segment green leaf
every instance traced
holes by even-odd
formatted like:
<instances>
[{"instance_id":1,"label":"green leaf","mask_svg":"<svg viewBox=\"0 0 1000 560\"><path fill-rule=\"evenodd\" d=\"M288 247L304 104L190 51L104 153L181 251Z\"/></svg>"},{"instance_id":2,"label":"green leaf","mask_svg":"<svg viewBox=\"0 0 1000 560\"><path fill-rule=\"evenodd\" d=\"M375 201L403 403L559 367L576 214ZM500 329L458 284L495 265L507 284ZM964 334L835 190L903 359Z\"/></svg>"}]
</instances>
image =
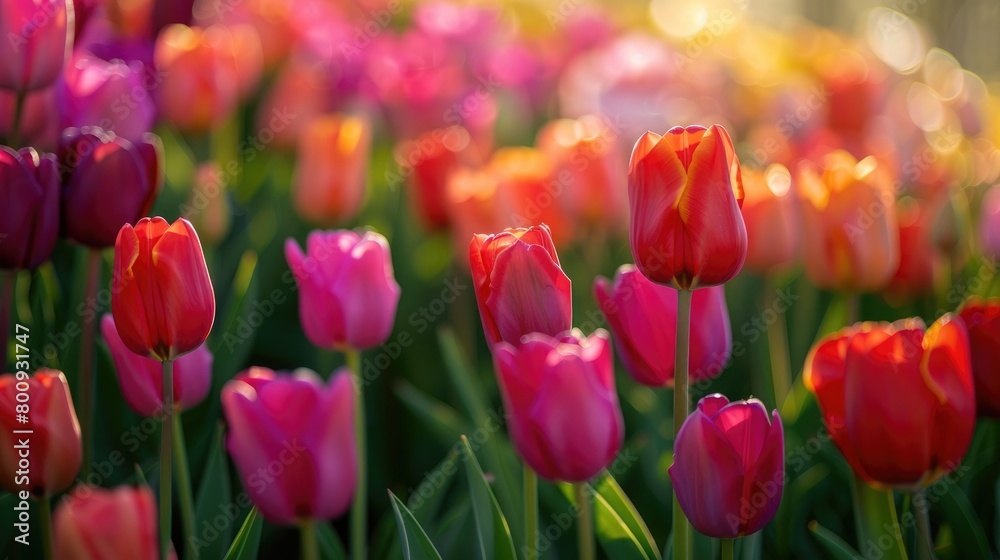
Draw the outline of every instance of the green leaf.
<instances>
[{"instance_id":1,"label":"green leaf","mask_svg":"<svg viewBox=\"0 0 1000 560\"><path fill-rule=\"evenodd\" d=\"M238 533L225 557L225 560L256 560L258 553L263 522L262 518L259 514L256 505L248 514Z\"/></svg>"},{"instance_id":2,"label":"green leaf","mask_svg":"<svg viewBox=\"0 0 1000 560\"><path fill-rule=\"evenodd\" d=\"M595 491L591 490L593 502L595 531L597 539L609 558L613 558L617 560L652 560L659 557L648 555L644 546L640 544L639 539L611 506L605 498ZM575 504L575 495L573 485L566 483L559 483L559 488L572 506L571 514L576 517L578 510ZM540 534L544 535L546 527L539 527Z\"/></svg>"},{"instance_id":3,"label":"green leaf","mask_svg":"<svg viewBox=\"0 0 1000 560\"><path fill-rule=\"evenodd\" d=\"M411 411L425 422L431 432L443 445L450 446L464 433L468 432L471 427L468 423L455 409L440 401L429 396L409 383L401 380L395 386L395 393Z\"/></svg>"},{"instance_id":4,"label":"green leaf","mask_svg":"<svg viewBox=\"0 0 1000 560\"><path fill-rule=\"evenodd\" d=\"M940 497L940 505L946 519L951 528L954 535L954 543L958 550L958 557L964 560L991 560L991 556L987 539L980 520L965 494L949 479L942 479L935 484L948 484L948 492ZM925 491L929 494L928 499L939 496L936 486L933 485Z\"/></svg>"},{"instance_id":5,"label":"green leaf","mask_svg":"<svg viewBox=\"0 0 1000 560\"><path fill-rule=\"evenodd\" d=\"M809 522L808 526L810 531L825 550L836 560L861 560L861 556L847 543L837 535L822 526L816 520Z\"/></svg>"},{"instance_id":6,"label":"green leaf","mask_svg":"<svg viewBox=\"0 0 1000 560\"><path fill-rule=\"evenodd\" d=\"M223 449L223 428L220 422L213 436L205 467L201 477L195 504L195 535L187 538L197 538L196 545L205 544L199 547L199 554L205 558L218 558L223 556L225 543L231 542L231 521L239 512L238 506L232 502L228 466ZM227 521L221 531L213 521L220 516L224 517ZM219 533L213 536L214 530Z\"/></svg>"},{"instance_id":7,"label":"green leaf","mask_svg":"<svg viewBox=\"0 0 1000 560\"><path fill-rule=\"evenodd\" d=\"M606 472L596 484L594 488L597 494L603 498L614 513L629 529L649 558L660 560L660 554L650 531L635 507L611 474Z\"/></svg>"},{"instance_id":8,"label":"green leaf","mask_svg":"<svg viewBox=\"0 0 1000 560\"><path fill-rule=\"evenodd\" d=\"M463 434L461 442L466 461L466 470L479 542L480 557L484 560L516 560L515 550L508 524L501 511L494 494L486 479L467 438Z\"/></svg>"},{"instance_id":9,"label":"green leaf","mask_svg":"<svg viewBox=\"0 0 1000 560\"><path fill-rule=\"evenodd\" d=\"M317 524L317 533L320 556L325 560L346 560L347 557L342 542L330 524L325 522Z\"/></svg>"},{"instance_id":10,"label":"green leaf","mask_svg":"<svg viewBox=\"0 0 1000 560\"><path fill-rule=\"evenodd\" d=\"M224 306L227 311L224 318L216 323L219 328L213 330L210 347L217 362L212 370L229 374L213 378L213 389L229 378L240 369L249 355L258 329L247 318L254 311L253 304L257 299L259 288L257 269L258 255L252 250L247 250L242 255Z\"/></svg>"},{"instance_id":11,"label":"green leaf","mask_svg":"<svg viewBox=\"0 0 1000 560\"><path fill-rule=\"evenodd\" d=\"M433 559L442 560L427 534L403 503L390 490L388 493L391 501L396 519L404 560L416 560Z\"/></svg>"}]
</instances>

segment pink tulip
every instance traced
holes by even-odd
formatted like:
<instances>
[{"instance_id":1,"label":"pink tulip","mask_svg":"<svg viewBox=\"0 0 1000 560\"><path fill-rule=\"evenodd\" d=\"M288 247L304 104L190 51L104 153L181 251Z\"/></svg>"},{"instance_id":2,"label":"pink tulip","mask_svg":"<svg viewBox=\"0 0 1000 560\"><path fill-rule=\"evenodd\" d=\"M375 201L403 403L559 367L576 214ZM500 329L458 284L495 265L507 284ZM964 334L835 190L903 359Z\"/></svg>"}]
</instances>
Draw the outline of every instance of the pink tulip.
<instances>
[{"instance_id":1,"label":"pink tulip","mask_svg":"<svg viewBox=\"0 0 1000 560\"><path fill-rule=\"evenodd\" d=\"M159 560L156 501L147 486L131 487L123 486L112 490L79 486L56 509L54 519L55 557L61 560L115 560L127 558L134 560ZM176 560L176 554L171 550L168 556L170 560Z\"/></svg>"},{"instance_id":2,"label":"pink tulip","mask_svg":"<svg viewBox=\"0 0 1000 560\"><path fill-rule=\"evenodd\" d=\"M130 407L142 416L152 417L162 411L162 366L160 361L137 354L127 348L118 333L112 315L106 313L101 322L101 332L109 348L123 396ZM173 372L174 402L178 409L189 409L197 405L207 396L211 383L213 356L204 343L191 352L176 359Z\"/></svg>"},{"instance_id":3,"label":"pink tulip","mask_svg":"<svg viewBox=\"0 0 1000 560\"><path fill-rule=\"evenodd\" d=\"M78 51L65 69L64 78L56 87L57 100L62 128L96 126L133 142L140 140L143 134L151 129L156 111L155 104L144 86L146 68L138 61L127 63L121 60L106 61L85 51Z\"/></svg>"},{"instance_id":4,"label":"pink tulip","mask_svg":"<svg viewBox=\"0 0 1000 560\"><path fill-rule=\"evenodd\" d=\"M612 331L621 361L632 377L640 383L654 387L673 386L676 320L678 296L675 289L650 281L632 265L623 265L618 270L612 283L602 276L596 279L594 289L595 295ZM689 365L689 374L692 381L710 379L719 374L729 359L732 345L732 336L724 289L721 285L693 291L692 302L692 316L699 319L691 322Z\"/></svg>"},{"instance_id":5,"label":"pink tulip","mask_svg":"<svg viewBox=\"0 0 1000 560\"><path fill-rule=\"evenodd\" d=\"M578 482L592 478L612 462L623 441L624 426L615 387L612 354L607 332L600 329L587 338L577 329L558 338L534 332L524 337L519 348L502 340L494 348L494 360L513 443L526 464L545 479Z\"/></svg>"},{"instance_id":6,"label":"pink tulip","mask_svg":"<svg viewBox=\"0 0 1000 560\"><path fill-rule=\"evenodd\" d=\"M1000 257L1000 188L994 187L988 190L982 199L979 227L979 238L982 253L987 256Z\"/></svg>"},{"instance_id":7,"label":"pink tulip","mask_svg":"<svg viewBox=\"0 0 1000 560\"><path fill-rule=\"evenodd\" d=\"M306 335L313 344L322 348L349 348L360 350L371 348L385 342L391 333L400 296L400 288L394 278L388 243L382 235L369 231L361 235L349 230L315 231L308 236L305 254L296 241L289 239L285 246L286 258L299 287L300 319Z\"/></svg>"},{"instance_id":8,"label":"pink tulip","mask_svg":"<svg viewBox=\"0 0 1000 560\"><path fill-rule=\"evenodd\" d=\"M718 538L733 538L759 531L774 517L781 500L784 481L784 440L780 416L773 410L770 423L766 409L758 399L730 402L724 395L714 394L701 399L696 410L686 420L677 435L674 447L674 463L668 470L679 504L694 528L707 536Z\"/></svg>"},{"instance_id":9,"label":"pink tulip","mask_svg":"<svg viewBox=\"0 0 1000 560\"><path fill-rule=\"evenodd\" d=\"M329 520L341 516L350 506L356 485L357 465L354 419L355 391L349 370L341 369L325 384L310 370L301 370L291 375L281 375L265 368L251 368L226 384L221 397L228 428L227 448L239 471L245 488L265 518L274 523L291 525L303 518Z\"/></svg>"},{"instance_id":10,"label":"pink tulip","mask_svg":"<svg viewBox=\"0 0 1000 560\"><path fill-rule=\"evenodd\" d=\"M58 78L73 42L73 2L69 0L4 0L0 5L0 61L0 88L20 92L33 91L50 85Z\"/></svg>"}]
</instances>

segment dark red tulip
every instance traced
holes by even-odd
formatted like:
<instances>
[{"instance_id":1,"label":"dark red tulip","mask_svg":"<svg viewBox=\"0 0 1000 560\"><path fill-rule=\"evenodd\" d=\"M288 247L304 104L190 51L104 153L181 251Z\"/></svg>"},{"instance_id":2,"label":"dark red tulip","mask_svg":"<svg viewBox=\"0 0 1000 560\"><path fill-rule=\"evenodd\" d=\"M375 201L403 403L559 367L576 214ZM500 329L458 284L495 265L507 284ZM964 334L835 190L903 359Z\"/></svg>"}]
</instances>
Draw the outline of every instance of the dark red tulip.
<instances>
[{"instance_id":1,"label":"dark red tulip","mask_svg":"<svg viewBox=\"0 0 1000 560\"><path fill-rule=\"evenodd\" d=\"M1000 298L985 298L973 297L964 303L959 313L966 325L970 340L972 370L975 382L977 412L980 417L1000 418L1000 372L997 367L1000 363Z\"/></svg>"},{"instance_id":2,"label":"dark red tulip","mask_svg":"<svg viewBox=\"0 0 1000 560\"><path fill-rule=\"evenodd\" d=\"M41 155L32 148L24 148L17 152L7 146L0 146L0 269L33 269L49 258L55 246L59 229L59 182L58 165L54 155L48 154Z\"/></svg>"}]
</instances>

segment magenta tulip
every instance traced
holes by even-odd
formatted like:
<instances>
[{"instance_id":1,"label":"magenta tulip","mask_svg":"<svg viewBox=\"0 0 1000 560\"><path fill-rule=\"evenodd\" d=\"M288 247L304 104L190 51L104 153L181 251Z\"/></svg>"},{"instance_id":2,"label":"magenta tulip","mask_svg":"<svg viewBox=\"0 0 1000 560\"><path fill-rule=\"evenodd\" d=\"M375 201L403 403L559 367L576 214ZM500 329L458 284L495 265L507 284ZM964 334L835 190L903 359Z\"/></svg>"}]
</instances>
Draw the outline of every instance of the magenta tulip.
<instances>
[{"instance_id":1,"label":"magenta tulip","mask_svg":"<svg viewBox=\"0 0 1000 560\"><path fill-rule=\"evenodd\" d=\"M69 0L4 0L0 5L0 82L0 88L20 92L33 91L50 85L58 78L73 41L73 2Z\"/></svg>"},{"instance_id":2,"label":"magenta tulip","mask_svg":"<svg viewBox=\"0 0 1000 560\"><path fill-rule=\"evenodd\" d=\"M48 259L55 247L59 232L59 184L58 165L54 156L50 154L41 155L32 148L24 148L19 151L0 145L0 269L33 269Z\"/></svg>"},{"instance_id":3,"label":"magenta tulip","mask_svg":"<svg viewBox=\"0 0 1000 560\"><path fill-rule=\"evenodd\" d=\"M135 61L128 63L121 60L106 61L86 51L78 51L67 65L63 79L57 84L56 91L60 120L63 128L72 127L97 126L118 136L133 141L139 141L152 126L156 110L152 97L145 89L146 72L142 63Z\"/></svg>"},{"instance_id":4,"label":"magenta tulip","mask_svg":"<svg viewBox=\"0 0 1000 560\"><path fill-rule=\"evenodd\" d=\"M701 399L696 410L686 420L677 435L674 447L674 463L668 470L679 504L694 528L707 536L718 538L733 538L759 531L774 517L781 500L784 481L784 440L781 420L776 410L772 412L770 421L765 407L758 399L730 402L724 395L714 394Z\"/></svg>"},{"instance_id":5,"label":"magenta tulip","mask_svg":"<svg viewBox=\"0 0 1000 560\"><path fill-rule=\"evenodd\" d=\"M163 405L162 392L163 382L161 361L137 354L127 348L118 333L112 315L106 313L101 322L101 332L109 348L123 396L130 407L140 415L150 417L161 413ZM207 395L211 385L213 356L205 343L191 352L176 359L173 372L174 402L179 410L189 409L199 404Z\"/></svg>"},{"instance_id":6,"label":"magenta tulip","mask_svg":"<svg viewBox=\"0 0 1000 560\"><path fill-rule=\"evenodd\" d=\"M607 332L600 329L587 338L578 329L557 338L538 333L525 336L519 347L502 340L494 348L494 360L513 443L526 464L545 479L580 483L592 478L612 462L623 441L624 426L615 387L612 354Z\"/></svg>"},{"instance_id":7,"label":"magenta tulip","mask_svg":"<svg viewBox=\"0 0 1000 560\"><path fill-rule=\"evenodd\" d=\"M357 457L354 419L355 391L349 370L345 368L335 372L327 385L310 370L300 370L291 375L278 374L265 368L250 368L225 385L221 398L228 429L227 448L239 471L244 487L265 518L274 523L291 525L304 518L328 520L341 516L351 504L357 481Z\"/></svg>"},{"instance_id":8,"label":"magenta tulip","mask_svg":"<svg viewBox=\"0 0 1000 560\"><path fill-rule=\"evenodd\" d=\"M594 287L595 295L612 331L620 359L628 372L637 382L654 387L672 387L674 378L675 338L678 294L675 289L649 281L634 265L623 265L617 271L613 283L602 277L598 277ZM693 291L692 299L692 316L699 318L691 323L689 366L689 378L694 382L712 378L719 374L729 359L732 347L732 336L724 289L721 285Z\"/></svg>"},{"instance_id":9,"label":"magenta tulip","mask_svg":"<svg viewBox=\"0 0 1000 560\"><path fill-rule=\"evenodd\" d=\"M369 231L361 235L349 230L315 231L308 236L305 254L295 240L289 239L285 246L286 258L300 290L299 299L300 319L306 335L313 344L322 348L349 348L359 350L371 348L385 342L391 333L401 292L393 274L388 243L382 235Z\"/></svg>"}]
</instances>

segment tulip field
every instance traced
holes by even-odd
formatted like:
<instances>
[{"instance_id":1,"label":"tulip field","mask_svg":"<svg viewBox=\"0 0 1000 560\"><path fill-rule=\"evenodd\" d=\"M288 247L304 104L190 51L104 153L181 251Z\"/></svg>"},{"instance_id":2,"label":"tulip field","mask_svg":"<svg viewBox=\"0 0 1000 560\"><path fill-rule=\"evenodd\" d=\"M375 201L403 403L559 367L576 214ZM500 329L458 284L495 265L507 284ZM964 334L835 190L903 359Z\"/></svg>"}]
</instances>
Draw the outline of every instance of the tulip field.
<instances>
[{"instance_id":1,"label":"tulip field","mask_svg":"<svg viewBox=\"0 0 1000 560\"><path fill-rule=\"evenodd\" d=\"M1000 558L1000 113L1000 10L994 0L622 0L0 0L0 553L18 560L288 559L469 560L992 560Z\"/></svg>"}]
</instances>

